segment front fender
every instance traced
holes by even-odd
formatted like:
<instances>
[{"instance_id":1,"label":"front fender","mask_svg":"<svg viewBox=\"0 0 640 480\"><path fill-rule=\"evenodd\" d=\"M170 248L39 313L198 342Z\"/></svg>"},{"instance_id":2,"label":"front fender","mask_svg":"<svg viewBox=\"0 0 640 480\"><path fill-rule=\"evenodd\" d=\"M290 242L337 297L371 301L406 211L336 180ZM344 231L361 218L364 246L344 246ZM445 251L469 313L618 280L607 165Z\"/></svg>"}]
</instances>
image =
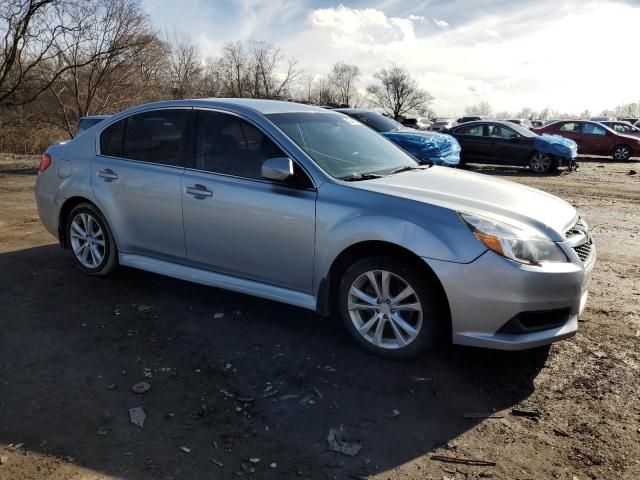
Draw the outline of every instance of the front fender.
<instances>
[{"instance_id":1,"label":"front fender","mask_svg":"<svg viewBox=\"0 0 640 480\"><path fill-rule=\"evenodd\" d=\"M471 233L454 211L441 207L411 200L358 189L353 189L338 184L328 183L319 188L316 216L316 252L314 274L314 286L317 291L322 279L326 278L335 259L348 248L359 243L373 241L387 242L406 249L420 257L435 259L448 262L469 263L482 254L486 249Z\"/></svg>"}]
</instances>

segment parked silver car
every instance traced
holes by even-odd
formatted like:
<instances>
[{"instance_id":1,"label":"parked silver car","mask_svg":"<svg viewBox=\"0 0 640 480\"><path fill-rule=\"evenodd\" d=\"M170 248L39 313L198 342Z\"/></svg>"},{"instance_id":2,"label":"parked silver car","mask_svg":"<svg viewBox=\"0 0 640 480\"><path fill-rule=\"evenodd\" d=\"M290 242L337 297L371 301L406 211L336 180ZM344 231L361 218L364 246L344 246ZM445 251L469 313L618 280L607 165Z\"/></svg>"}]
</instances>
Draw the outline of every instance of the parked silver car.
<instances>
[{"instance_id":1,"label":"parked silver car","mask_svg":"<svg viewBox=\"0 0 640 480\"><path fill-rule=\"evenodd\" d=\"M38 211L44 226L69 250L80 270L92 275L106 275L119 264L295 305L324 314L339 313L347 329L362 346L389 356L415 355L438 341L438 332L448 332L453 343L510 350L534 347L572 336L587 299L587 281L595 260L595 248L589 229L571 205L547 193L495 178L454 169L420 166L399 147L348 116L314 107L275 101L239 99L167 101L140 106L110 117L64 145L52 145L43 156L36 188Z\"/></svg>"}]
</instances>

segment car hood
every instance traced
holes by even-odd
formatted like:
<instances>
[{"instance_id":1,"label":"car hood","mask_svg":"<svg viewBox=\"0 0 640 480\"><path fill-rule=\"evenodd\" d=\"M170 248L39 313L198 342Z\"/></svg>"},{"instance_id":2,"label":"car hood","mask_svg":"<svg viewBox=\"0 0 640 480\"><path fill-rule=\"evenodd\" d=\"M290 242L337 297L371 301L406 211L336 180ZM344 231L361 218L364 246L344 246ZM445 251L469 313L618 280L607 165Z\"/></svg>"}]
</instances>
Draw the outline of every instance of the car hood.
<instances>
[{"instance_id":1,"label":"car hood","mask_svg":"<svg viewBox=\"0 0 640 480\"><path fill-rule=\"evenodd\" d=\"M482 174L435 166L433 167L410 171L382 178L352 183L354 187L383 194L406 198L415 201L436 205L459 212L466 212L493 218L515 226L533 228L555 241L563 241L567 230L574 225L577 219L576 209L566 201L542 191L516 183Z\"/></svg>"},{"instance_id":2,"label":"car hood","mask_svg":"<svg viewBox=\"0 0 640 480\"><path fill-rule=\"evenodd\" d=\"M536 150L542 153L569 158L576 158L578 151L578 146L576 142L570 139L557 135L552 135L545 133L534 138L534 146Z\"/></svg>"}]
</instances>

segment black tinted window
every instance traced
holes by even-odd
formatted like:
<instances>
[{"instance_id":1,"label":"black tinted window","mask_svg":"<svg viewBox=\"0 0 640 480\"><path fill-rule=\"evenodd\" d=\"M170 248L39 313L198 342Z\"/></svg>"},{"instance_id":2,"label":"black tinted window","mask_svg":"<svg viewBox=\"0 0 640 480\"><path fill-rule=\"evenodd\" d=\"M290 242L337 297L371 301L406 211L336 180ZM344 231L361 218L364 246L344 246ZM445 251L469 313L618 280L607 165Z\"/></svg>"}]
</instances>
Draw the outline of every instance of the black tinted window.
<instances>
[{"instance_id":1,"label":"black tinted window","mask_svg":"<svg viewBox=\"0 0 640 480\"><path fill-rule=\"evenodd\" d=\"M482 136L483 134L483 125L471 125L473 126L468 126L459 128L455 130L456 135L457 134L463 135L478 136Z\"/></svg>"},{"instance_id":2,"label":"black tinted window","mask_svg":"<svg viewBox=\"0 0 640 480\"><path fill-rule=\"evenodd\" d=\"M118 157L122 156L122 151L124 128L127 119L118 122L108 127L102 132L100 140L100 149L102 155Z\"/></svg>"},{"instance_id":3,"label":"black tinted window","mask_svg":"<svg viewBox=\"0 0 640 480\"><path fill-rule=\"evenodd\" d=\"M183 166L184 162L186 138L186 132L189 109L177 109L175 110L161 110L146 112L130 116L126 121L125 136L122 156L126 158L168 165Z\"/></svg>"},{"instance_id":4,"label":"black tinted window","mask_svg":"<svg viewBox=\"0 0 640 480\"><path fill-rule=\"evenodd\" d=\"M216 112L199 111L198 116L198 122L196 144L196 169L256 179L261 179L261 168L264 161L270 158L284 157L288 156L265 135L255 127L246 121L233 115Z\"/></svg>"}]
</instances>

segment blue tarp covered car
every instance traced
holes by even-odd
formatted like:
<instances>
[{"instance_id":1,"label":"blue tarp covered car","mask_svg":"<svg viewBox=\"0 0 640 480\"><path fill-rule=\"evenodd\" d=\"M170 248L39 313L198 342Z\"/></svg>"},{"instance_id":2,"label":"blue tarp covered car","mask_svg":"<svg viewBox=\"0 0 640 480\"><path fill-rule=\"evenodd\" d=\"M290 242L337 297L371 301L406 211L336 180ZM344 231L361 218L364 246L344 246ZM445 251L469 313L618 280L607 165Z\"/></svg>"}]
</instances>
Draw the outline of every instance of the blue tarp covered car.
<instances>
[{"instance_id":1,"label":"blue tarp covered car","mask_svg":"<svg viewBox=\"0 0 640 480\"><path fill-rule=\"evenodd\" d=\"M421 131L405 127L401 124L376 112L360 109L337 109L337 111L347 115L368 126L399 146L412 155L421 163L455 167L459 165L461 148L456 139L450 135L427 131Z\"/></svg>"}]
</instances>

